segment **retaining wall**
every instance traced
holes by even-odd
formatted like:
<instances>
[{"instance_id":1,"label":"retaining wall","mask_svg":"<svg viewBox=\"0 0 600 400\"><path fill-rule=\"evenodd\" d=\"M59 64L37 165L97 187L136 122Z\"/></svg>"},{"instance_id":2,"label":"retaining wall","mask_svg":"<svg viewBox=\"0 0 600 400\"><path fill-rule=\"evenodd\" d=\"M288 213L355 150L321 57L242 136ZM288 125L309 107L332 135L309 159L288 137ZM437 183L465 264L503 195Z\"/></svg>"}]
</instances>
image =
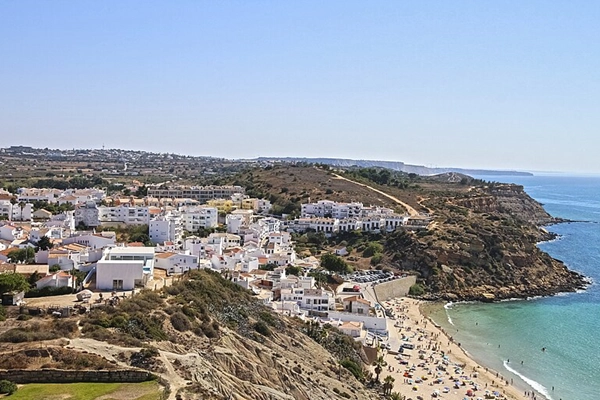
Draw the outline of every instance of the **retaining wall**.
<instances>
[{"instance_id":1,"label":"retaining wall","mask_svg":"<svg viewBox=\"0 0 600 400\"><path fill-rule=\"evenodd\" d=\"M416 276L407 276L407 277L394 280L388 282L380 283L375 285L374 290L379 301L387 301L393 298L403 297L407 296L410 287L416 283Z\"/></svg>"}]
</instances>

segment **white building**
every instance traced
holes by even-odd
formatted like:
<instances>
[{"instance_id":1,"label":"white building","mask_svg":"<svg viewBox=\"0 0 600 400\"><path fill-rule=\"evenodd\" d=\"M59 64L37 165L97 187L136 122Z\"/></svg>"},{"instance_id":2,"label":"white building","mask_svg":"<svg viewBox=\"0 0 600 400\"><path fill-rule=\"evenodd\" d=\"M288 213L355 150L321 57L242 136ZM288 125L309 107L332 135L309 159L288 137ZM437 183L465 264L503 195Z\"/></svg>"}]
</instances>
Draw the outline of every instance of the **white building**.
<instances>
[{"instance_id":1,"label":"white building","mask_svg":"<svg viewBox=\"0 0 600 400\"><path fill-rule=\"evenodd\" d=\"M335 310L335 303L333 294L325 290L321 289L288 288L290 289L281 289L281 297L283 301L295 301L301 309L319 311Z\"/></svg>"},{"instance_id":2,"label":"white building","mask_svg":"<svg viewBox=\"0 0 600 400\"><path fill-rule=\"evenodd\" d=\"M150 187L148 190L148 196L158 198L185 198L197 200L204 202L211 199L228 199L232 196L239 193L243 194L246 190L240 186L193 186L169 188L162 187Z\"/></svg>"},{"instance_id":3,"label":"white building","mask_svg":"<svg viewBox=\"0 0 600 400\"><path fill-rule=\"evenodd\" d=\"M18 203L12 206L12 215L11 220L16 221L31 221L32 217L33 209L33 205L30 203L22 204L24 203ZM23 205L23 207L20 206Z\"/></svg>"},{"instance_id":4,"label":"white building","mask_svg":"<svg viewBox=\"0 0 600 400\"><path fill-rule=\"evenodd\" d=\"M214 207L187 207L182 210L182 215L181 215L183 227L187 232L195 232L202 228L213 228L218 226L218 210Z\"/></svg>"},{"instance_id":5,"label":"white building","mask_svg":"<svg viewBox=\"0 0 600 400\"><path fill-rule=\"evenodd\" d=\"M316 218L312 219L309 227L317 232L322 232L327 235L331 235L337 232L339 224L339 220L332 218Z\"/></svg>"},{"instance_id":6,"label":"white building","mask_svg":"<svg viewBox=\"0 0 600 400\"><path fill-rule=\"evenodd\" d=\"M25 202L44 201L50 203L56 203L57 199L64 192L58 189L30 188L21 188L17 191L18 193L17 202Z\"/></svg>"},{"instance_id":7,"label":"white building","mask_svg":"<svg viewBox=\"0 0 600 400\"><path fill-rule=\"evenodd\" d=\"M114 222L123 223L127 225L140 225L149 224L150 219L150 215L148 207L141 207L120 205L116 207L99 207L99 219L101 223L108 222Z\"/></svg>"},{"instance_id":8,"label":"white building","mask_svg":"<svg viewBox=\"0 0 600 400\"><path fill-rule=\"evenodd\" d=\"M21 227L18 227L9 223L4 225L0 227L0 239L9 241L13 242L12 241L24 238L25 233Z\"/></svg>"},{"instance_id":9,"label":"white building","mask_svg":"<svg viewBox=\"0 0 600 400\"><path fill-rule=\"evenodd\" d=\"M63 271L59 271L59 272L46 276L38 280L35 284L37 289L41 289L45 287L57 288L64 287L68 287L75 288L75 277Z\"/></svg>"},{"instance_id":10,"label":"white building","mask_svg":"<svg viewBox=\"0 0 600 400\"><path fill-rule=\"evenodd\" d=\"M86 246L92 249L100 249L109 246L114 246L116 243L116 236L115 232L107 231L97 233L76 233L67 238L63 239L63 244L68 244L75 243Z\"/></svg>"},{"instance_id":11,"label":"white building","mask_svg":"<svg viewBox=\"0 0 600 400\"><path fill-rule=\"evenodd\" d=\"M363 204L358 202L346 203L339 203L329 200L322 200L315 203L301 204L301 215L304 217L326 217L339 219L348 218L354 218L362 216Z\"/></svg>"},{"instance_id":12,"label":"white building","mask_svg":"<svg viewBox=\"0 0 600 400\"><path fill-rule=\"evenodd\" d=\"M212 245L216 245L221 246L222 249L226 249L232 247L239 247L241 242L241 237L238 235L226 233L211 233L207 239L207 244Z\"/></svg>"},{"instance_id":13,"label":"white building","mask_svg":"<svg viewBox=\"0 0 600 400\"><path fill-rule=\"evenodd\" d=\"M105 251L104 255L100 261L98 261L96 268L96 288L100 290L131 290L138 286L144 286L153 276L155 255L153 247L115 247Z\"/></svg>"},{"instance_id":14,"label":"white building","mask_svg":"<svg viewBox=\"0 0 600 400\"><path fill-rule=\"evenodd\" d=\"M12 217L12 212L13 206L10 200L0 200L0 215L3 219L10 220Z\"/></svg>"},{"instance_id":15,"label":"white building","mask_svg":"<svg viewBox=\"0 0 600 400\"><path fill-rule=\"evenodd\" d=\"M198 256L186 254L182 254L171 252L167 252L163 253L157 253L155 256L155 263L153 267L164 270L169 274L179 274L187 272L192 269L198 269Z\"/></svg>"},{"instance_id":16,"label":"white building","mask_svg":"<svg viewBox=\"0 0 600 400\"><path fill-rule=\"evenodd\" d=\"M82 223L86 226L91 227L96 227L100 225L99 216L99 211L97 206L95 202L90 200L83 204L79 204L75 209L74 213L74 217L75 225Z\"/></svg>"},{"instance_id":17,"label":"white building","mask_svg":"<svg viewBox=\"0 0 600 400\"><path fill-rule=\"evenodd\" d=\"M227 214L226 216L226 220L227 232L230 233L235 234L239 234L244 226L245 226L244 222L245 220L243 216L239 215Z\"/></svg>"},{"instance_id":18,"label":"white building","mask_svg":"<svg viewBox=\"0 0 600 400\"><path fill-rule=\"evenodd\" d=\"M181 240L183 228L181 222L181 216L170 213L163 216L159 216L150 221L149 226L149 234L150 240L154 243L172 242L177 243Z\"/></svg>"}]
</instances>

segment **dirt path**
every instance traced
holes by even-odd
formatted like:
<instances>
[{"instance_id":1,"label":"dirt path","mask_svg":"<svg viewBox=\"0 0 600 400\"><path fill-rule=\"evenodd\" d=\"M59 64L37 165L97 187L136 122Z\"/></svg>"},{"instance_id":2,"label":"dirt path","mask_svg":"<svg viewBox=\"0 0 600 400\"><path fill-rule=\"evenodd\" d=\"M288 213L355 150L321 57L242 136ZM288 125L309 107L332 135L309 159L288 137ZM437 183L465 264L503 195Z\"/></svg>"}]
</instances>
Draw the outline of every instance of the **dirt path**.
<instances>
[{"instance_id":1,"label":"dirt path","mask_svg":"<svg viewBox=\"0 0 600 400\"><path fill-rule=\"evenodd\" d=\"M119 365L126 368L131 367L126 363L119 361L117 355L121 352L131 352L139 351L141 348L129 347L124 347L110 344L91 339L81 338L71 340L68 347L84 350L90 353L96 354L113 361ZM159 349L160 359L165 366L166 372L159 374L165 381L169 382L169 387L170 391L169 400L176 400L177 391L187 385L188 381L182 378L177 372L170 359L193 359L198 357L198 354L193 353L187 354L178 354Z\"/></svg>"},{"instance_id":2,"label":"dirt path","mask_svg":"<svg viewBox=\"0 0 600 400\"><path fill-rule=\"evenodd\" d=\"M374 188L368 185L357 182L341 176L335 173L333 174L337 179L341 179L369 189L388 198L393 201L405 208L410 216L418 216L419 212L411 206L395 197L384 192L380 190Z\"/></svg>"}]
</instances>

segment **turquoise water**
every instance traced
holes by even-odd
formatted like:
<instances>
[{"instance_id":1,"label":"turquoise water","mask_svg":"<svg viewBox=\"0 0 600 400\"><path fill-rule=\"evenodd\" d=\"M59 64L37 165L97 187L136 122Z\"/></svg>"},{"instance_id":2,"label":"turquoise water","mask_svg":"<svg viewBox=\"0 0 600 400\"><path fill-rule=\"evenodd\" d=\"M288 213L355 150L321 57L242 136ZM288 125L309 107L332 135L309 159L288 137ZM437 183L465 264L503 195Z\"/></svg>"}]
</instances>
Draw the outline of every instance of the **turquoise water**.
<instances>
[{"instance_id":1,"label":"turquoise water","mask_svg":"<svg viewBox=\"0 0 600 400\"><path fill-rule=\"evenodd\" d=\"M447 330L475 359L499 372L524 390L534 389L545 398L555 400L600 400L600 285L600 207L600 177L537 176L518 178L482 178L487 180L506 181L522 184L529 195L544 204L545 209L554 216L587 222L578 222L552 226L548 229L560 235L559 239L538 246L555 258L562 260L571 268L591 278L594 282L586 291L579 293L561 294L554 297L502 302L494 304L456 304L439 309L432 314L433 319Z\"/></svg>"}]
</instances>

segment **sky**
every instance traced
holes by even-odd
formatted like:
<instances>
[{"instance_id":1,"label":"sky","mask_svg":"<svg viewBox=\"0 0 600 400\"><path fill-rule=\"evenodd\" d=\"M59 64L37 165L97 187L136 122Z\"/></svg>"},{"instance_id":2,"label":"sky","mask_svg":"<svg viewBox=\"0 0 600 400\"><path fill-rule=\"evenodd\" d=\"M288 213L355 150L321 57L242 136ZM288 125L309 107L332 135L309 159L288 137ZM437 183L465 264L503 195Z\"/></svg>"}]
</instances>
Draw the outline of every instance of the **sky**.
<instances>
[{"instance_id":1,"label":"sky","mask_svg":"<svg viewBox=\"0 0 600 400\"><path fill-rule=\"evenodd\" d=\"M425 166L600 173L600 15L600 1L350 1L175 1L0 1L0 147L23 145L45 148L116 148L235 158L267 156L326 157L401 161Z\"/></svg>"}]
</instances>

